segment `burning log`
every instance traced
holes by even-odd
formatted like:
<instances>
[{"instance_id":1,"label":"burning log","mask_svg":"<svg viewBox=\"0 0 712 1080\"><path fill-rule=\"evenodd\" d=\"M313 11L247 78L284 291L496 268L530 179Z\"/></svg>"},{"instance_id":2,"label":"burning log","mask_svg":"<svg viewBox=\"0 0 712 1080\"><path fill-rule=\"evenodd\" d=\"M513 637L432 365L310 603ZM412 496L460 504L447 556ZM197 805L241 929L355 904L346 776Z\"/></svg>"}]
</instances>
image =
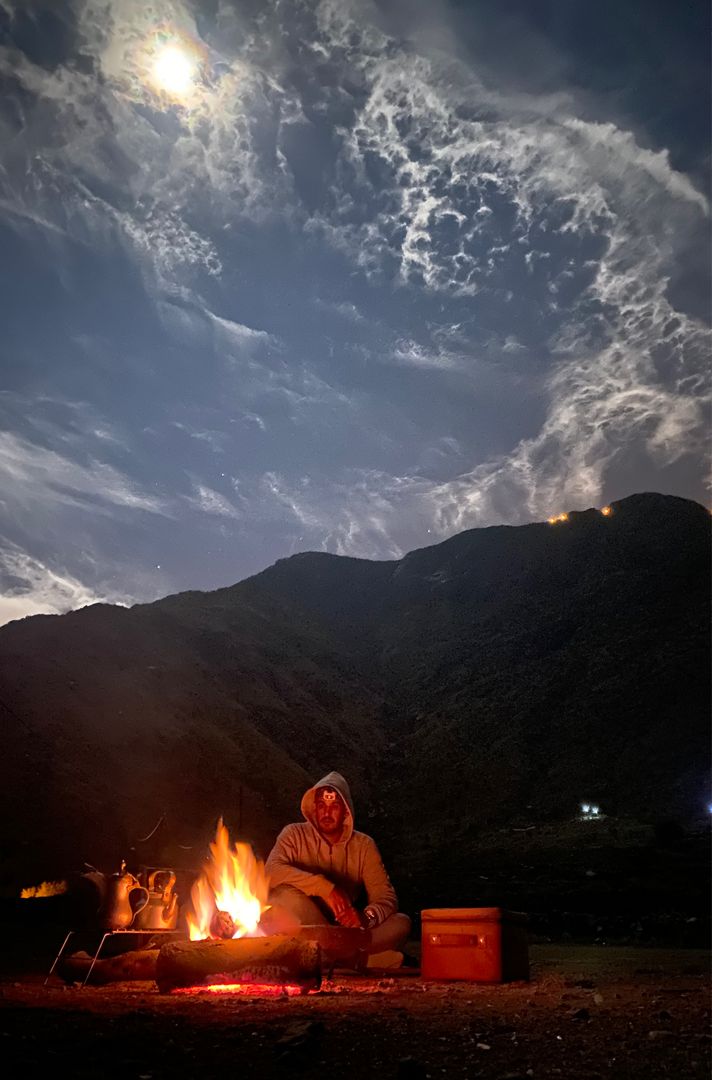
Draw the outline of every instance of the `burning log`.
<instances>
[{"instance_id":1,"label":"burning log","mask_svg":"<svg viewBox=\"0 0 712 1080\"><path fill-rule=\"evenodd\" d=\"M211 937L218 939L232 939L238 928L231 916L228 912L217 910L211 921L210 925Z\"/></svg>"},{"instance_id":2,"label":"burning log","mask_svg":"<svg viewBox=\"0 0 712 1080\"><path fill-rule=\"evenodd\" d=\"M162 994L176 989L228 983L299 986L303 994L312 989L318 989L321 982L321 953L317 942L301 940L284 935L273 935L259 938L244 938L232 940L206 940L168 943L161 948L156 965L156 981Z\"/></svg>"}]
</instances>

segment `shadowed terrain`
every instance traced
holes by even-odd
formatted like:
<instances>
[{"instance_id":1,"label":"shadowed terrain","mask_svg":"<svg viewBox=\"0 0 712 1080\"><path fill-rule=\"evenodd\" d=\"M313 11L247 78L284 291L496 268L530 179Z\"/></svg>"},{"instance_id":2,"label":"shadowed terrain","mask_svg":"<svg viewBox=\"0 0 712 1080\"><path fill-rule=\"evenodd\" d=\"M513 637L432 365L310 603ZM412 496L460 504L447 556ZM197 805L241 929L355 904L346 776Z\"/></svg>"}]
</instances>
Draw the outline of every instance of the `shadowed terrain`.
<instances>
[{"instance_id":1,"label":"shadowed terrain","mask_svg":"<svg viewBox=\"0 0 712 1080\"><path fill-rule=\"evenodd\" d=\"M108 869L124 855L131 861L197 867L218 814L264 852L283 823L294 818L303 787L330 768L341 769L354 784L358 827L377 835L400 891L414 906L487 892L492 873L508 896L543 896L547 858L555 863L557 883L566 860L584 860L572 870L573 888L591 889L589 849L650 850L650 865L634 870L640 882L654 865L683 867L688 895L705 896L695 857L681 849L663 856L649 827L664 820L691 822L703 813L708 781L710 518L705 508L683 499L645 493L615 503L610 518L595 510L571 514L567 523L476 529L387 563L311 553L294 556L237 585L210 593L186 592L128 610L101 604L62 616L34 616L0 629L0 698L4 732L0 851L3 890L82 867L84 859ZM599 802L608 818L594 838L565 832L582 798ZM626 856L607 888L618 891L632 864Z\"/></svg>"}]
</instances>

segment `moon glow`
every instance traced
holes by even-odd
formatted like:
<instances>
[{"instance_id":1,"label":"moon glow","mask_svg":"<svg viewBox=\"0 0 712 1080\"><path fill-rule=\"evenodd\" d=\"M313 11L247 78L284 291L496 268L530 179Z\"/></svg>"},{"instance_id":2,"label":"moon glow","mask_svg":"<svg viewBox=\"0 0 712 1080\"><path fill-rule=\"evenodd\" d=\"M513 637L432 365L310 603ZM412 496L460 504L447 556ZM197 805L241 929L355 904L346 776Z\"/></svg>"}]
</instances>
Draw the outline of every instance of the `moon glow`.
<instances>
[{"instance_id":1,"label":"moon glow","mask_svg":"<svg viewBox=\"0 0 712 1080\"><path fill-rule=\"evenodd\" d=\"M153 79L158 89L172 96L180 98L186 96L193 87L197 72L196 64L185 50L175 45L166 45L160 50L153 64Z\"/></svg>"}]
</instances>

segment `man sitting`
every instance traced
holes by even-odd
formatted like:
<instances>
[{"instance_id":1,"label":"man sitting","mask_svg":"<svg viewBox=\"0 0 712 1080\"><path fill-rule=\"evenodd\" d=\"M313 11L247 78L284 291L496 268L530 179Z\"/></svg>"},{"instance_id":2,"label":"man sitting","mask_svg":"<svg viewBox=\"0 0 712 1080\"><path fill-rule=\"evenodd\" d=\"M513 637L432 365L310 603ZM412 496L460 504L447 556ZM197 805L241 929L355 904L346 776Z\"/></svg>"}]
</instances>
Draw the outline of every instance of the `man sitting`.
<instances>
[{"instance_id":1,"label":"man sitting","mask_svg":"<svg viewBox=\"0 0 712 1080\"><path fill-rule=\"evenodd\" d=\"M266 863L271 885L270 900L272 908L267 914L270 932L288 932L302 925L326 925L336 923L344 927L366 928L365 950L369 967L397 967L403 962L402 954L396 951L407 939L411 925L409 917L397 911L397 898L373 838L354 830L354 808L348 784L341 774L332 771L304 794L300 807L306 822L287 825L280 833Z\"/></svg>"}]
</instances>

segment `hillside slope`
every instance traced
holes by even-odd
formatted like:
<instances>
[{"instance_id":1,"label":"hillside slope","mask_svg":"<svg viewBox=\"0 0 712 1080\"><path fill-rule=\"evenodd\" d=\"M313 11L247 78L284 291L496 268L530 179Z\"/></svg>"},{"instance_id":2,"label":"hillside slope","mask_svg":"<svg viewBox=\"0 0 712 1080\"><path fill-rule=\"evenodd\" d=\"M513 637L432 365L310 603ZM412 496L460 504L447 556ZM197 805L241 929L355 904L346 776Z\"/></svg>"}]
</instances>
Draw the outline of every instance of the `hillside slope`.
<instances>
[{"instance_id":1,"label":"hillside slope","mask_svg":"<svg viewBox=\"0 0 712 1080\"><path fill-rule=\"evenodd\" d=\"M647 818L695 814L706 793L708 771L710 551L710 517L704 508L682 499L646 494L615 503L610 518L594 510L570 515L569 522L472 530L393 562L377 563L317 553L296 555L235 586L206 594L188 592L129 610L100 605L59 617L37 616L0 628L0 705L6 734L0 825L3 877L8 881L40 861L45 868L118 857L132 849L145 860L191 860L218 813L264 849L280 825L294 816L301 787L326 768L341 768L354 782L363 828L376 830L391 857L410 866L427 865L454 840L470 842L480 829L525 813L540 820L570 817L581 797L597 800L611 813ZM137 843L163 814L166 820L150 843Z\"/></svg>"}]
</instances>

